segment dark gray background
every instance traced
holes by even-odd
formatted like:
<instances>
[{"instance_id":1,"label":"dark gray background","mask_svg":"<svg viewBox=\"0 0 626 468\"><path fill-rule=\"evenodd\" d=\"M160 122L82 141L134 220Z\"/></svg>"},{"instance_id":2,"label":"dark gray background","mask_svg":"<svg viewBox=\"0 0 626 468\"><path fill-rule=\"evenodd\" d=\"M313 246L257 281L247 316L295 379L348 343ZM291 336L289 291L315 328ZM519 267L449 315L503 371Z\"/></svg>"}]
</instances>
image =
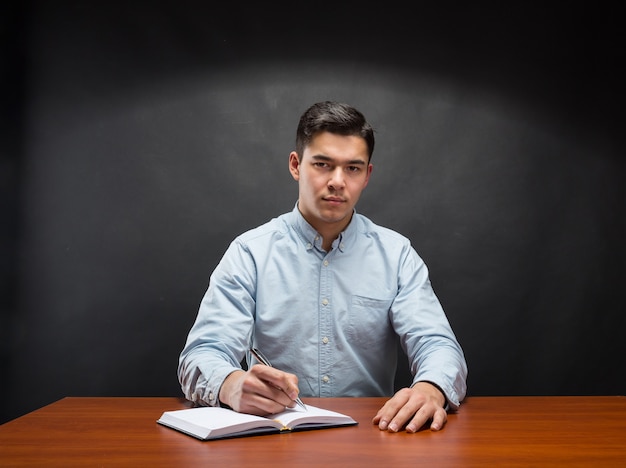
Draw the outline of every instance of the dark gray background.
<instances>
[{"instance_id":1,"label":"dark gray background","mask_svg":"<svg viewBox=\"0 0 626 468\"><path fill-rule=\"evenodd\" d=\"M432 282L467 355L469 395L625 394L625 288L624 89L622 29L617 13L595 3L592 9L568 5L560 9L453 7L375 5L299 4L216 7L204 2L56 2L11 2L2 7L2 290L0 423L66 396L181 395L176 376L177 359L212 270L234 236L292 208L298 191L286 168L299 116L314 101L332 99L353 103L369 117L377 132L373 177L357 208L363 214L408 236L429 266Z\"/></svg>"}]
</instances>

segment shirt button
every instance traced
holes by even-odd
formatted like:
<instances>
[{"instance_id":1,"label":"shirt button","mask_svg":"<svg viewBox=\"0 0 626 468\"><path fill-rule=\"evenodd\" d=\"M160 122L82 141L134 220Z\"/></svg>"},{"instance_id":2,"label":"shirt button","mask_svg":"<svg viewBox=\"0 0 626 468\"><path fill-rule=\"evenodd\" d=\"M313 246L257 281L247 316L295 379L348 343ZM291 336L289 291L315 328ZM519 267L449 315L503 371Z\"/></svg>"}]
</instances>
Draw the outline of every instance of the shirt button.
<instances>
[{"instance_id":1,"label":"shirt button","mask_svg":"<svg viewBox=\"0 0 626 468\"><path fill-rule=\"evenodd\" d=\"M210 392L209 395L209 401L213 402L212 401L214 400L214 396L213 392Z\"/></svg>"},{"instance_id":2,"label":"shirt button","mask_svg":"<svg viewBox=\"0 0 626 468\"><path fill-rule=\"evenodd\" d=\"M328 260L324 260L323 264L324 266L328 266L329 263Z\"/></svg>"},{"instance_id":3,"label":"shirt button","mask_svg":"<svg viewBox=\"0 0 626 468\"><path fill-rule=\"evenodd\" d=\"M341 243L340 246L341 249L343 250L345 247L344 243Z\"/></svg>"},{"instance_id":4,"label":"shirt button","mask_svg":"<svg viewBox=\"0 0 626 468\"><path fill-rule=\"evenodd\" d=\"M308 249L312 248L312 244L311 243L307 243L307 247Z\"/></svg>"},{"instance_id":5,"label":"shirt button","mask_svg":"<svg viewBox=\"0 0 626 468\"><path fill-rule=\"evenodd\" d=\"M324 337L322 340L323 345L324 344L328 344L329 340L328 337Z\"/></svg>"},{"instance_id":6,"label":"shirt button","mask_svg":"<svg viewBox=\"0 0 626 468\"><path fill-rule=\"evenodd\" d=\"M328 383L330 380L330 378L329 377L325 375L326 376L323 376L322 380L324 383Z\"/></svg>"},{"instance_id":7,"label":"shirt button","mask_svg":"<svg viewBox=\"0 0 626 468\"><path fill-rule=\"evenodd\" d=\"M329 302L328 299L323 299L322 301L322 305L326 306L326 304L327 306Z\"/></svg>"}]
</instances>

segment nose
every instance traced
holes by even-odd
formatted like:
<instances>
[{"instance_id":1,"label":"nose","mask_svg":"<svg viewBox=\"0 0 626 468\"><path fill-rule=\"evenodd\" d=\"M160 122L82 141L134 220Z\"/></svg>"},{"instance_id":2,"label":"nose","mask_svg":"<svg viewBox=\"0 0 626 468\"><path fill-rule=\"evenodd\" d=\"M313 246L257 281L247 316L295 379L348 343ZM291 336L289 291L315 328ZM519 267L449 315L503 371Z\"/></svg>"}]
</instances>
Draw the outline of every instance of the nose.
<instances>
[{"instance_id":1,"label":"nose","mask_svg":"<svg viewBox=\"0 0 626 468\"><path fill-rule=\"evenodd\" d=\"M341 168L337 167L330 173L330 177L328 183L329 188L332 188L336 190L341 189L345 186L344 174Z\"/></svg>"}]
</instances>

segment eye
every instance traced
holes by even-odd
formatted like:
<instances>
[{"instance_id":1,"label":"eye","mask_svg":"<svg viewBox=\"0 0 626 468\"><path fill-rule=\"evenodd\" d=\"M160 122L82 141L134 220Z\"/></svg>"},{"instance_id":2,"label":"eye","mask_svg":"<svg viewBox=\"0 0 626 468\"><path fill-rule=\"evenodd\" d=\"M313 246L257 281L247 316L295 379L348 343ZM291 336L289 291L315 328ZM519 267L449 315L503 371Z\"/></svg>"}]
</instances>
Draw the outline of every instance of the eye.
<instances>
[{"instance_id":1,"label":"eye","mask_svg":"<svg viewBox=\"0 0 626 468\"><path fill-rule=\"evenodd\" d=\"M324 162L321 162L317 161L319 162L314 162L313 165L314 167L323 168L329 167L329 165L328 164Z\"/></svg>"},{"instance_id":2,"label":"eye","mask_svg":"<svg viewBox=\"0 0 626 468\"><path fill-rule=\"evenodd\" d=\"M348 166L347 169L348 172L355 173L359 172L362 169L358 166Z\"/></svg>"}]
</instances>

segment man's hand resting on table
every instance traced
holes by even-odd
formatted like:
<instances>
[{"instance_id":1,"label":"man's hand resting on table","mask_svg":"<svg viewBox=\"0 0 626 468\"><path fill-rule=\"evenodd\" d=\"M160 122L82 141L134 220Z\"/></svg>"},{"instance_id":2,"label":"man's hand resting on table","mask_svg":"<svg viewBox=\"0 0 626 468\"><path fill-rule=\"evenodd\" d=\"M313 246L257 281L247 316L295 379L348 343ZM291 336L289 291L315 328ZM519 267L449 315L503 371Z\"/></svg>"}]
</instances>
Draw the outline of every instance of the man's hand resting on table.
<instances>
[{"instance_id":1,"label":"man's hand resting on table","mask_svg":"<svg viewBox=\"0 0 626 468\"><path fill-rule=\"evenodd\" d=\"M239 412L264 416L284 411L286 407L293 408L299 392L297 376L265 365L258 364L252 366L248 371L238 370L230 374L224 381L221 387L219 395L220 402L229 406L234 410Z\"/></svg>"},{"instance_id":2,"label":"man's hand resting on table","mask_svg":"<svg viewBox=\"0 0 626 468\"><path fill-rule=\"evenodd\" d=\"M373 419L373 423L379 426L380 430L386 430L392 432L398 432L406 425L406 432L415 433L431 419L430 430L437 431L442 429L447 420L447 413L444 407L446 399L442 392L435 386L427 382L419 382L411 388L400 389L393 397L386 402Z\"/></svg>"}]
</instances>

